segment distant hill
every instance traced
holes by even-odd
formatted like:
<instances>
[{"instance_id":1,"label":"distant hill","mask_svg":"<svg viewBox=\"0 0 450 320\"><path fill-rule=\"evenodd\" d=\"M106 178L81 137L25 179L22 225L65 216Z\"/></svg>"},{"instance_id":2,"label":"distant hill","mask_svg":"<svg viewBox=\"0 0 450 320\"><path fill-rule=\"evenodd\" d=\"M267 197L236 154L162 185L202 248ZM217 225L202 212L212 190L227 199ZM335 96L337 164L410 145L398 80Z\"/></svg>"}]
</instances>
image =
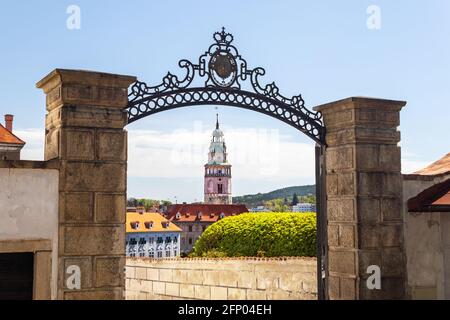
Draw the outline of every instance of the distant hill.
<instances>
[{"instance_id":1,"label":"distant hill","mask_svg":"<svg viewBox=\"0 0 450 320\"><path fill-rule=\"evenodd\" d=\"M315 185L306 185L304 186L295 186L279 189L266 193L260 193L256 194L239 196L233 197L233 203L238 203L245 204L249 209L259 205L263 205L263 202L280 198L287 198L291 200L295 192L298 196L315 195Z\"/></svg>"}]
</instances>

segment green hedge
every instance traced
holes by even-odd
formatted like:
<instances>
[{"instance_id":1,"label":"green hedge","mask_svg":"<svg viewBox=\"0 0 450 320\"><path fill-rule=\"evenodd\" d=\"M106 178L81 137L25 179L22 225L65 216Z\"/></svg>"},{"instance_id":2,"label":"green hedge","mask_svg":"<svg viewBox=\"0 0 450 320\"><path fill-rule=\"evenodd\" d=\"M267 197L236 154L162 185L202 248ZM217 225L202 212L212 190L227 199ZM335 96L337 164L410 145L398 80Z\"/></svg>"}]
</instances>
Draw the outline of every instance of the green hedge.
<instances>
[{"instance_id":1,"label":"green hedge","mask_svg":"<svg viewBox=\"0 0 450 320\"><path fill-rule=\"evenodd\" d=\"M230 257L243 256L263 256L267 257L284 256L316 256L316 213L284 213L270 212L268 213L247 213L223 219L213 224L206 229L196 243L192 255L195 256L226 256Z\"/></svg>"}]
</instances>

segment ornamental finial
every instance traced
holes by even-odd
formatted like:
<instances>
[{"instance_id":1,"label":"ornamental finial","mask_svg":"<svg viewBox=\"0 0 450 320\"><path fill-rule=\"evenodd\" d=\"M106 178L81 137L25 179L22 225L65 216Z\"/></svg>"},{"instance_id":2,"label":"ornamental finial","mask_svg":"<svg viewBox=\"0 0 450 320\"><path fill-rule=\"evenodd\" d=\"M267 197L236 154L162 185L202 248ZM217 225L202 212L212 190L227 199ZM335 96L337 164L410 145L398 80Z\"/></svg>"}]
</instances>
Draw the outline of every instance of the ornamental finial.
<instances>
[{"instance_id":1,"label":"ornamental finial","mask_svg":"<svg viewBox=\"0 0 450 320\"><path fill-rule=\"evenodd\" d=\"M213 36L213 37L217 44L228 45L232 42L234 38L231 33L229 33L225 32L225 27L222 27L222 31L220 32L215 32Z\"/></svg>"}]
</instances>

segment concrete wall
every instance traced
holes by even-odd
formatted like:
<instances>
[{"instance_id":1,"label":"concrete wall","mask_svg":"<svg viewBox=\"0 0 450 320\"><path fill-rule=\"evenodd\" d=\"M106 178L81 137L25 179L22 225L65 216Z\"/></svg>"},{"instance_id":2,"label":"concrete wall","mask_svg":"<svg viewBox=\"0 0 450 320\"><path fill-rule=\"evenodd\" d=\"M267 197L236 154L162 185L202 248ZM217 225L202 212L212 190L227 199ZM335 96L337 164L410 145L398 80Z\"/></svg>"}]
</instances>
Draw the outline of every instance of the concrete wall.
<instances>
[{"instance_id":1,"label":"concrete wall","mask_svg":"<svg viewBox=\"0 0 450 320\"><path fill-rule=\"evenodd\" d=\"M448 213L430 212L409 213L407 209L407 201L429 187L450 178L450 175L432 176L404 175L403 186L403 207L405 238L405 242L407 261L408 290L412 299L450 299L450 216Z\"/></svg>"},{"instance_id":2,"label":"concrete wall","mask_svg":"<svg viewBox=\"0 0 450 320\"><path fill-rule=\"evenodd\" d=\"M269 259L248 258L238 259L149 259L127 258L126 265L126 299L185 299L208 300L285 300L289 299L298 300L306 300L317 299L316 258L291 258Z\"/></svg>"},{"instance_id":3,"label":"concrete wall","mask_svg":"<svg viewBox=\"0 0 450 320\"><path fill-rule=\"evenodd\" d=\"M45 250L52 250L51 294L54 298L56 294L57 256L58 226L58 186L59 174L58 170L45 168L39 169L29 167L30 162L17 161L15 165L19 164L24 168L6 168L10 162L0 161L3 164L0 167L0 217L1 221L0 226L0 252L8 252L16 250L15 247L21 251L25 242L22 240L50 240L51 246L45 246ZM35 253L41 249L37 248L32 249Z\"/></svg>"}]
</instances>

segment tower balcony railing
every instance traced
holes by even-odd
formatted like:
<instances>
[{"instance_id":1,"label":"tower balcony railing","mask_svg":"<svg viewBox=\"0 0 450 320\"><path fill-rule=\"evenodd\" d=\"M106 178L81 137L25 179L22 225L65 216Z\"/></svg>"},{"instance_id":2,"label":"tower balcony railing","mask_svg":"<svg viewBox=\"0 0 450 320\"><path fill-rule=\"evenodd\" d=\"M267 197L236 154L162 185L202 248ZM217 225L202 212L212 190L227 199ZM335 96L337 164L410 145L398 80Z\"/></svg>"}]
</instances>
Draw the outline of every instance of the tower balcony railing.
<instances>
[{"instance_id":1,"label":"tower balcony railing","mask_svg":"<svg viewBox=\"0 0 450 320\"><path fill-rule=\"evenodd\" d=\"M205 173L205 177L231 177L231 173Z\"/></svg>"}]
</instances>

